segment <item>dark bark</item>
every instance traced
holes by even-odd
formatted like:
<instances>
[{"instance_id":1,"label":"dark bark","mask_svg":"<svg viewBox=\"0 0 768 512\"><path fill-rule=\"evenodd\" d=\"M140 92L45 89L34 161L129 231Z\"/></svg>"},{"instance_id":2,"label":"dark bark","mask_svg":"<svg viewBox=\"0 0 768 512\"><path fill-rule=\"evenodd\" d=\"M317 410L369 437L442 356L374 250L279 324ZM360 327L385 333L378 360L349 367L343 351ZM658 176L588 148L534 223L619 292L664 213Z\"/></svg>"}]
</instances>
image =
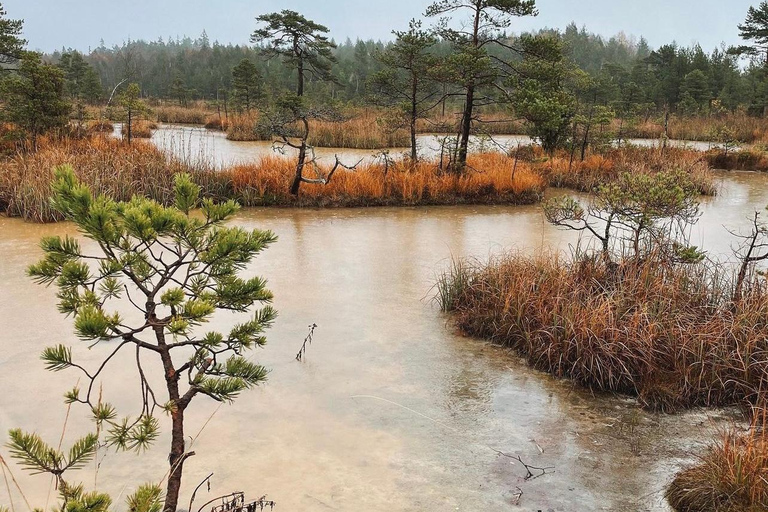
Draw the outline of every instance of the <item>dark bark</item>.
<instances>
[{"instance_id":1,"label":"dark bark","mask_svg":"<svg viewBox=\"0 0 768 512\"><path fill-rule=\"evenodd\" d=\"M307 148L305 141L302 141L301 148L300 146L295 176L290 189L290 193L295 196L299 196L300 188L303 176L303 169L305 165Z\"/></svg>"},{"instance_id":2,"label":"dark bark","mask_svg":"<svg viewBox=\"0 0 768 512\"><path fill-rule=\"evenodd\" d=\"M466 90L466 96L460 131L460 138L456 161L454 164L455 172L462 173L466 167L468 149L475 104L475 90L476 86L475 79L471 78L468 82ZM473 35L472 44L474 48L478 48L480 44L479 38L481 14L482 8L478 3L475 10L475 14L473 26Z\"/></svg>"},{"instance_id":3,"label":"dark bark","mask_svg":"<svg viewBox=\"0 0 768 512\"><path fill-rule=\"evenodd\" d=\"M417 148L416 125L418 117L418 77L413 73L412 79L411 102L411 115L410 126L411 148L411 160L413 164L418 160Z\"/></svg>"},{"instance_id":4,"label":"dark bark","mask_svg":"<svg viewBox=\"0 0 768 512\"><path fill-rule=\"evenodd\" d=\"M297 71L298 75L297 82L297 96L302 97L304 94L304 66L303 57L299 56L298 59Z\"/></svg>"}]
</instances>

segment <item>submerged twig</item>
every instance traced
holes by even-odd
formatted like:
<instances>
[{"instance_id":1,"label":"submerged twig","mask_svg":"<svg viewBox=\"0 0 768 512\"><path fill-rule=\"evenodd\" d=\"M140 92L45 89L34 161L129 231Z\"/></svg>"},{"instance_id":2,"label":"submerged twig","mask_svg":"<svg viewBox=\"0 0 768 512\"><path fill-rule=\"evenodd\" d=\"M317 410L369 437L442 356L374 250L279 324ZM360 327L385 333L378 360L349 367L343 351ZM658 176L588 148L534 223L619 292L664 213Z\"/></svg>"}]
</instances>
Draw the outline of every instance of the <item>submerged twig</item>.
<instances>
[{"instance_id":1,"label":"submerged twig","mask_svg":"<svg viewBox=\"0 0 768 512\"><path fill-rule=\"evenodd\" d=\"M525 481L533 480L542 476L553 473L556 468L552 466L548 467L537 467L525 463L519 455L515 456L507 454L498 450L494 450L497 454L517 461L525 468L526 472Z\"/></svg>"},{"instance_id":2,"label":"submerged twig","mask_svg":"<svg viewBox=\"0 0 768 512\"><path fill-rule=\"evenodd\" d=\"M317 324L313 323L313 324L309 326L309 333L305 338L302 346L296 356L296 361L302 361L305 354L306 354L307 346L312 344L313 337L314 333L316 328L317 328Z\"/></svg>"}]
</instances>

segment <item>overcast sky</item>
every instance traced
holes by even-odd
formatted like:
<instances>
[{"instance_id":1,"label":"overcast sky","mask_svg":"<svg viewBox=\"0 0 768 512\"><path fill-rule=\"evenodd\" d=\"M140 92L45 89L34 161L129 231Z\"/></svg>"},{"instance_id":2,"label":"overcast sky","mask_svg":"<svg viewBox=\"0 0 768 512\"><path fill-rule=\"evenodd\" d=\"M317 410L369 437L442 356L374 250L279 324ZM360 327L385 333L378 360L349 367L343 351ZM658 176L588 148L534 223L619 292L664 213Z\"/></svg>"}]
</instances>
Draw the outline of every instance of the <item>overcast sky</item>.
<instances>
[{"instance_id":1,"label":"overcast sky","mask_svg":"<svg viewBox=\"0 0 768 512\"><path fill-rule=\"evenodd\" d=\"M288 8L301 12L310 18L331 28L332 36L338 41L350 38L389 39L391 30L406 28L409 19L422 16L429 0L96 0L3 0L3 4L11 17L25 19L25 34L31 49L49 51L68 46L83 51L98 45L102 38L108 46L121 43L128 39L155 39L188 35L195 37L206 30L211 40L227 43L246 43L255 26L254 18L260 14ZM742 21L749 6L759 4L757 0L576 0L538 0L540 14L538 18L518 20L513 27L514 32L547 27L563 28L572 21L604 36L610 36L622 31L628 35L645 36L654 47L673 41L686 45L698 42L708 51L723 43L734 44L738 42L737 24Z\"/></svg>"}]
</instances>

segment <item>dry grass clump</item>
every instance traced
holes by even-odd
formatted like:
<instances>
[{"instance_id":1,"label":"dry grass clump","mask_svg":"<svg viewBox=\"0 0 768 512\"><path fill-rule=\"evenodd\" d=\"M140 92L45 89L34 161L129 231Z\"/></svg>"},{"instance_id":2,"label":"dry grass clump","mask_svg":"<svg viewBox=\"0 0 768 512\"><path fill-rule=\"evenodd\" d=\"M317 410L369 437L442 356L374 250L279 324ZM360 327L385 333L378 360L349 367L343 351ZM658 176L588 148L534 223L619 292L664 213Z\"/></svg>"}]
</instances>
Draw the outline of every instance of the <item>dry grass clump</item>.
<instances>
[{"instance_id":1,"label":"dry grass clump","mask_svg":"<svg viewBox=\"0 0 768 512\"><path fill-rule=\"evenodd\" d=\"M603 154L589 154L582 163L577 157L572 163L569 154L561 153L541 163L540 168L550 185L587 192L593 190L599 185L616 179L620 173L625 172L653 174L673 170L682 170L691 178L695 186L702 195L714 195L718 192L715 176L712 172L705 155L693 150L669 148L662 151L656 148L629 147L609 151Z\"/></svg>"},{"instance_id":2,"label":"dry grass clump","mask_svg":"<svg viewBox=\"0 0 768 512\"><path fill-rule=\"evenodd\" d=\"M109 121L104 120L100 120L89 123L87 129L89 133L113 133L115 128L113 123Z\"/></svg>"},{"instance_id":3,"label":"dry grass clump","mask_svg":"<svg viewBox=\"0 0 768 512\"><path fill-rule=\"evenodd\" d=\"M259 115L256 111L248 114L230 115L227 125L227 139L234 141L258 141L271 140L272 136L268 133L264 133L260 128L259 123Z\"/></svg>"},{"instance_id":4,"label":"dry grass clump","mask_svg":"<svg viewBox=\"0 0 768 512\"><path fill-rule=\"evenodd\" d=\"M668 137L677 140L717 141L720 133L724 130L730 131L735 139L744 143L753 143L761 141L768 141L768 119L760 117L750 116L743 113L731 113L721 115L705 117L688 117L670 116L668 128ZM626 123L622 129L623 137L630 138L659 139L664 133L664 118L644 120L629 127ZM615 120L612 124L612 130L618 134L620 120Z\"/></svg>"},{"instance_id":5,"label":"dry grass clump","mask_svg":"<svg viewBox=\"0 0 768 512\"><path fill-rule=\"evenodd\" d=\"M208 116L205 122L205 128L214 130L227 131L229 126L229 122L228 118L223 117L218 114L214 114L209 116Z\"/></svg>"},{"instance_id":6,"label":"dry grass clump","mask_svg":"<svg viewBox=\"0 0 768 512\"><path fill-rule=\"evenodd\" d=\"M726 153L720 150L713 150L706 153L705 157L711 167L718 169L731 170L759 171L764 172L768 171L768 153L754 149L743 149Z\"/></svg>"},{"instance_id":7,"label":"dry grass clump","mask_svg":"<svg viewBox=\"0 0 768 512\"><path fill-rule=\"evenodd\" d=\"M152 137L153 131L159 129L156 122L144 120L141 120L132 122L131 136L132 138L141 139L149 139ZM127 140L128 132L126 124L124 124L122 131L122 137Z\"/></svg>"},{"instance_id":8,"label":"dry grass clump","mask_svg":"<svg viewBox=\"0 0 768 512\"><path fill-rule=\"evenodd\" d=\"M45 140L41 141L37 152L22 152L0 162L0 211L9 216L18 216L30 221L41 222L55 221L61 217L50 208L51 185L54 167L64 164L71 164L80 179L98 193L105 193L119 200L129 200L134 194L153 198L167 205L173 198L173 174L180 172L190 172L206 191L217 197L230 195L225 177L204 169L193 169L177 162L170 161L155 147L139 140L129 146L118 139L99 137L90 139L54 141Z\"/></svg>"},{"instance_id":9,"label":"dry grass clump","mask_svg":"<svg viewBox=\"0 0 768 512\"><path fill-rule=\"evenodd\" d=\"M750 276L743 299L733 303L733 275L712 264L668 264L656 258L610 263L598 257L576 257L566 260L551 254L533 258L514 253L483 265L463 265L445 275L438 286L442 307L455 313L457 324L465 334L481 337L520 352L533 367L595 390L617 392L635 396L648 408L667 411L696 406L720 406L755 403L765 390L765 377L768 373L768 293L763 276Z\"/></svg>"},{"instance_id":10,"label":"dry grass clump","mask_svg":"<svg viewBox=\"0 0 768 512\"><path fill-rule=\"evenodd\" d=\"M208 118L211 114L210 110L198 106L189 108L178 106L158 106L152 108L158 122L173 124L192 124L201 125L205 124Z\"/></svg>"},{"instance_id":11,"label":"dry grass clump","mask_svg":"<svg viewBox=\"0 0 768 512\"><path fill-rule=\"evenodd\" d=\"M247 205L324 206L435 205L439 204L480 203L525 204L539 201L545 186L542 178L528 166L521 164L512 177L512 162L499 153L470 156L470 163L476 171L460 176L438 172L434 163L422 162L414 167L402 161L391 165L386 173L383 164L362 164L354 171L338 170L327 185L304 184L299 198L289 195L288 189L295 172L295 162L289 159L273 156L263 158L255 164L239 166L231 170L235 194ZM317 170L323 176L327 176L330 170L326 167ZM313 178L312 171L305 171L305 176Z\"/></svg>"},{"instance_id":12,"label":"dry grass clump","mask_svg":"<svg viewBox=\"0 0 768 512\"><path fill-rule=\"evenodd\" d=\"M335 122L316 120L310 120L310 135L308 141L310 145L317 147L329 147L363 149L379 149L410 146L409 134L404 130L391 128L385 120L375 111L368 112L356 112L354 116L342 121ZM264 127L259 125L259 115L254 113L235 116L230 116L227 131L227 139L237 141L255 141L272 140L273 135L264 131ZM211 119L211 125L215 128L218 121ZM297 124L296 134L300 131Z\"/></svg>"},{"instance_id":13,"label":"dry grass clump","mask_svg":"<svg viewBox=\"0 0 768 512\"><path fill-rule=\"evenodd\" d=\"M310 131L309 144L318 147L329 147L365 149L405 148L410 146L410 136L406 130L389 126L385 120L374 112L368 112L340 122L331 122L315 120L310 123Z\"/></svg>"},{"instance_id":14,"label":"dry grass clump","mask_svg":"<svg viewBox=\"0 0 768 512\"><path fill-rule=\"evenodd\" d=\"M764 409L756 415L751 428L747 433L733 429L723 433L706 452L695 465L680 472L666 491L667 500L677 512L755 512L768 510L768 432L766 425L768 418Z\"/></svg>"}]
</instances>

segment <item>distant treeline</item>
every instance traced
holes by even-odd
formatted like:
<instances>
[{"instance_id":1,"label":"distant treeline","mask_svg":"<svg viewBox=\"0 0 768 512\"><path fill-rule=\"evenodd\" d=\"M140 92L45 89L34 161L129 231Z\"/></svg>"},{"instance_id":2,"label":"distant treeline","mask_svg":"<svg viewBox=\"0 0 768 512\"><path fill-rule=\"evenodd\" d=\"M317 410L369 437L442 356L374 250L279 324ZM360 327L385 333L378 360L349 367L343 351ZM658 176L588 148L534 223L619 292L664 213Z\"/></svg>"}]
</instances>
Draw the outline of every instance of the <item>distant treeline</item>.
<instances>
[{"instance_id":1,"label":"distant treeline","mask_svg":"<svg viewBox=\"0 0 768 512\"><path fill-rule=\"evenodd\" d=\"M682 47L672 43L653 50L645 39L634 40L621 34L607 39L571 24L564 31L546 30L538 33L555 35L564 42L567 56L574 65L594 77L599 87L590 92L596 101L619 110L631 108L649 113L667 110L692 115L744 109L754 114L762 114L768 99L764 67L757 62L741 68L737 56L729 55L724 47L707 54L700 46ZM295 71L275 60L266 60L257 46L212 43L204 32L200 37L151 41L130 41L120 46L106 47L103 43L83 59L98 73L105 98L116 85L126 78L140 85L143 97L171 100L183 103L194 100L212 100L226 96L232 85L232 71L244 58L256 65L269 97L294 88ZM354 42L348 39L333 51L337 61L331 65L336 83L307 79L307 95L317 99L330 99L347 102L365 103L367 79L383 68L375 56L391 43L371 40ZM63 49L45 57L55 63L66 60L75 52ZM432 49L436 54L447 56L453 51L450 42L441 41ZM492 50L498 52L504 49L497 47Z\"/></svg>"}]
</instances>

